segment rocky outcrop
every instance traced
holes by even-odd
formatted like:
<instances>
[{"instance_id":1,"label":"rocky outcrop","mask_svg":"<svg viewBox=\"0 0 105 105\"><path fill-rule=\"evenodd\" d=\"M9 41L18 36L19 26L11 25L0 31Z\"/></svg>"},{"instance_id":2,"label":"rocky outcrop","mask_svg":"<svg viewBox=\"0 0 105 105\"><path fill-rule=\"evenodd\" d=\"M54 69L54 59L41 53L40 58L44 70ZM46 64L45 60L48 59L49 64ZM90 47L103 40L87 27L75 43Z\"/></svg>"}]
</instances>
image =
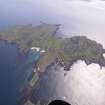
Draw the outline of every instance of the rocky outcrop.
<instances>
[{"instance_id":1,"label":"rocky outcrop","mask_svg":"<svg viewBox=\"0 0 105 105\"><path fill-rule=\"evenodd\" d=\"M77 36L70 38L66 38L64 41L63 46L61 52L60 52L64 62L68 69L68 65L70 67L75 61L80 60L84 60L86 63L88 65L92 63L94 63L98 64L102 67L103 66L105 66L105 60L103 56L103 55L105 52L105 50L102 45L98 43L95 41L89 39L84 36Z\"/></svg>"}]
</instances>

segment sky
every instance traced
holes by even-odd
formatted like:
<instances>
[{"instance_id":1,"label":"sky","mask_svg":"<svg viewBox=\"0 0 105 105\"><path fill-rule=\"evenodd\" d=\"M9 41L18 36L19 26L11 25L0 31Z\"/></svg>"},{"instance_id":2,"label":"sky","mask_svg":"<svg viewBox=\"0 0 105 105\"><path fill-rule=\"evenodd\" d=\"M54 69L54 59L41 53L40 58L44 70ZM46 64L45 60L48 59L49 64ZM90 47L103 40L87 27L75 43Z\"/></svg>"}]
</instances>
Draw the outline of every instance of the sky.
<instances>
[{"instance_id":1,"label":"sky","mask_svg":"<svg viewBox=\"0 0 105 105\"><path fill-rule=\"evenodd\" d=\"M105 1L101 0L88 0L90 2L87 2L87 0L1 0L0 1L0 28L5 27L7 27L18 24L31 24L36 25L40 23L40 21L47 23L61 24L61 28L60 29L61 31L64 35L64 37L70 37L76 35L84 35L104 45L105 48L105 40L104 42L105 36L105 28L104 30L105 24Z\"/></svg>"}]
</instances>

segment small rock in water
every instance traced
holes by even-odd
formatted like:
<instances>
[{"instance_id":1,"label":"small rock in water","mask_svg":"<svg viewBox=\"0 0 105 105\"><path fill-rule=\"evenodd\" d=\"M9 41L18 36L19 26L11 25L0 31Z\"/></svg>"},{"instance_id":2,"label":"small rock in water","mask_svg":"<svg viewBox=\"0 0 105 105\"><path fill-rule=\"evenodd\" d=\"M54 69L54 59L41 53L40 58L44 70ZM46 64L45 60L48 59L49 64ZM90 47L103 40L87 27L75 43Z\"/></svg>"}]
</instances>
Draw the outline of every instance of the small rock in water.
<instances>
[{"instance_id":1,"label":"small rock in water","mask_svg":"<svg viewBox=\"0 0 105 105\"><path fill-rule=\"evenodd\" d=\"M70 69L69 65L68 67L66 66L64 66L64 70L67 71L71 70Z\"/></svg>"},{"instance_id":2,"label":"small rock in water","mask_svg":"<svg viewBox=\"0 0 105 105\"><path fill-rule=\"evenodd\" d=\"M68 73L64 73L64 76L68 75L66 74Z\"/></svg>"}]
</instances>

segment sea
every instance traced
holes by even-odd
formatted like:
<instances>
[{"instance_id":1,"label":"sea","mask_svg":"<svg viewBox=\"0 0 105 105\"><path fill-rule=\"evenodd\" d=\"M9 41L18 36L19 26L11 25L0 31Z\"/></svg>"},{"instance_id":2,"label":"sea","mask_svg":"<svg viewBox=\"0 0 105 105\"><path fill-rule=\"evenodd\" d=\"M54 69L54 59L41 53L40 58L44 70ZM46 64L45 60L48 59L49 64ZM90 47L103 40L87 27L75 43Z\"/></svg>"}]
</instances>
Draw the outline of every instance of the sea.
<instances>
[{"instance_id":1,"label":"sea","mask_svg":"<svg viewBox=\"0 0 105 105\"><path fill-rule=\"evenodd\" d=\"M20 96L22 90L27 84L30 77L31 79L30 75L31 77L35 66L35 65L39 59L40 55L40 53L35 51L31 51L31 50L24 54L21 54L22 52L21 53L18 47L15 43L13 44L14 43L9 43L6 41L1 40L0 43L0 105L17 105L18 101L19 101L18 99ZM21 59L20 57L21 55ZM25 57L27 58L24 58Z\"/></svg>"}]
</instances>

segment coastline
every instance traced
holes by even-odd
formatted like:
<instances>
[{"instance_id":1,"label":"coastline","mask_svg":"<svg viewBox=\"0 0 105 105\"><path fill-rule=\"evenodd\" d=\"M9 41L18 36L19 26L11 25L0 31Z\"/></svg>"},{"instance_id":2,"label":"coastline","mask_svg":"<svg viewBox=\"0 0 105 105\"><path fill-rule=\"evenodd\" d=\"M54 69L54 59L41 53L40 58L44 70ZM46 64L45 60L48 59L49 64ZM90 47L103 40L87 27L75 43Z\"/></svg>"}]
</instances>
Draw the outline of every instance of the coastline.
<instances>
[{"instance_id":1,"label":"coastline","mask_svg":"<svg viewBox=\"0 0 105 105\"><path fill-rule=\"evenodd\" d=\"M30 49L25 50L21 50L21 49L17 43L15 42L10 42L9 40L3 39L0 38L0 41L2 41L7 44L15 45L17 49L18 53L17 58L17 63L21 63L25 62L25 61L27 58L28 52L29 54Z\"/></svg>"},{"instance_id":2,"label":"coastline","mask_svg":"<svg viewBox=\"0 0 105 105\"><path fill-rule=\"evenodd\" d=\"M24 55L26 60L26 57L30 51L31 50L35 50L42 54L40 56L36 63L33 66L32 78L31 76L27 84L20 93L21 94L19 98L20 105L22 105L27 101L29 101L29 99L32 93L33 89L35 89L35 86L40 77L52 63L55 63L58 67L58 65L64 67L65 72L66 71L70 70L70 68L76 61L80 60L84 60L87 65L92 64L90 63L95 63L100 65L100 68L104 66L105 66L105 59L103 56L103 55L105 52L105 50L102 45L93 40L91 40L84 36L75 36L70 38L66 38L64 39L56 37L55 35L59 28L59 25L42 24L42 26L32 27L33 26L27 27L22 27L22 29L20 30L15 30L16 31L17 31L14 36L10 34L13 32L9 33L10 36L9 37L7 32L2 38L2 34L0 37L0 40L3 41L3 40L7 43L14 44L17 46L19 53L19 54L23 54L23 57ZM7 35L8 37L8 38L6 37ZM39 51L43 50L42 51L42 52ZM13 31L14 33L14 29ZM37 30L34 30L35 29Z\"/></svg>"}]
</instances>

